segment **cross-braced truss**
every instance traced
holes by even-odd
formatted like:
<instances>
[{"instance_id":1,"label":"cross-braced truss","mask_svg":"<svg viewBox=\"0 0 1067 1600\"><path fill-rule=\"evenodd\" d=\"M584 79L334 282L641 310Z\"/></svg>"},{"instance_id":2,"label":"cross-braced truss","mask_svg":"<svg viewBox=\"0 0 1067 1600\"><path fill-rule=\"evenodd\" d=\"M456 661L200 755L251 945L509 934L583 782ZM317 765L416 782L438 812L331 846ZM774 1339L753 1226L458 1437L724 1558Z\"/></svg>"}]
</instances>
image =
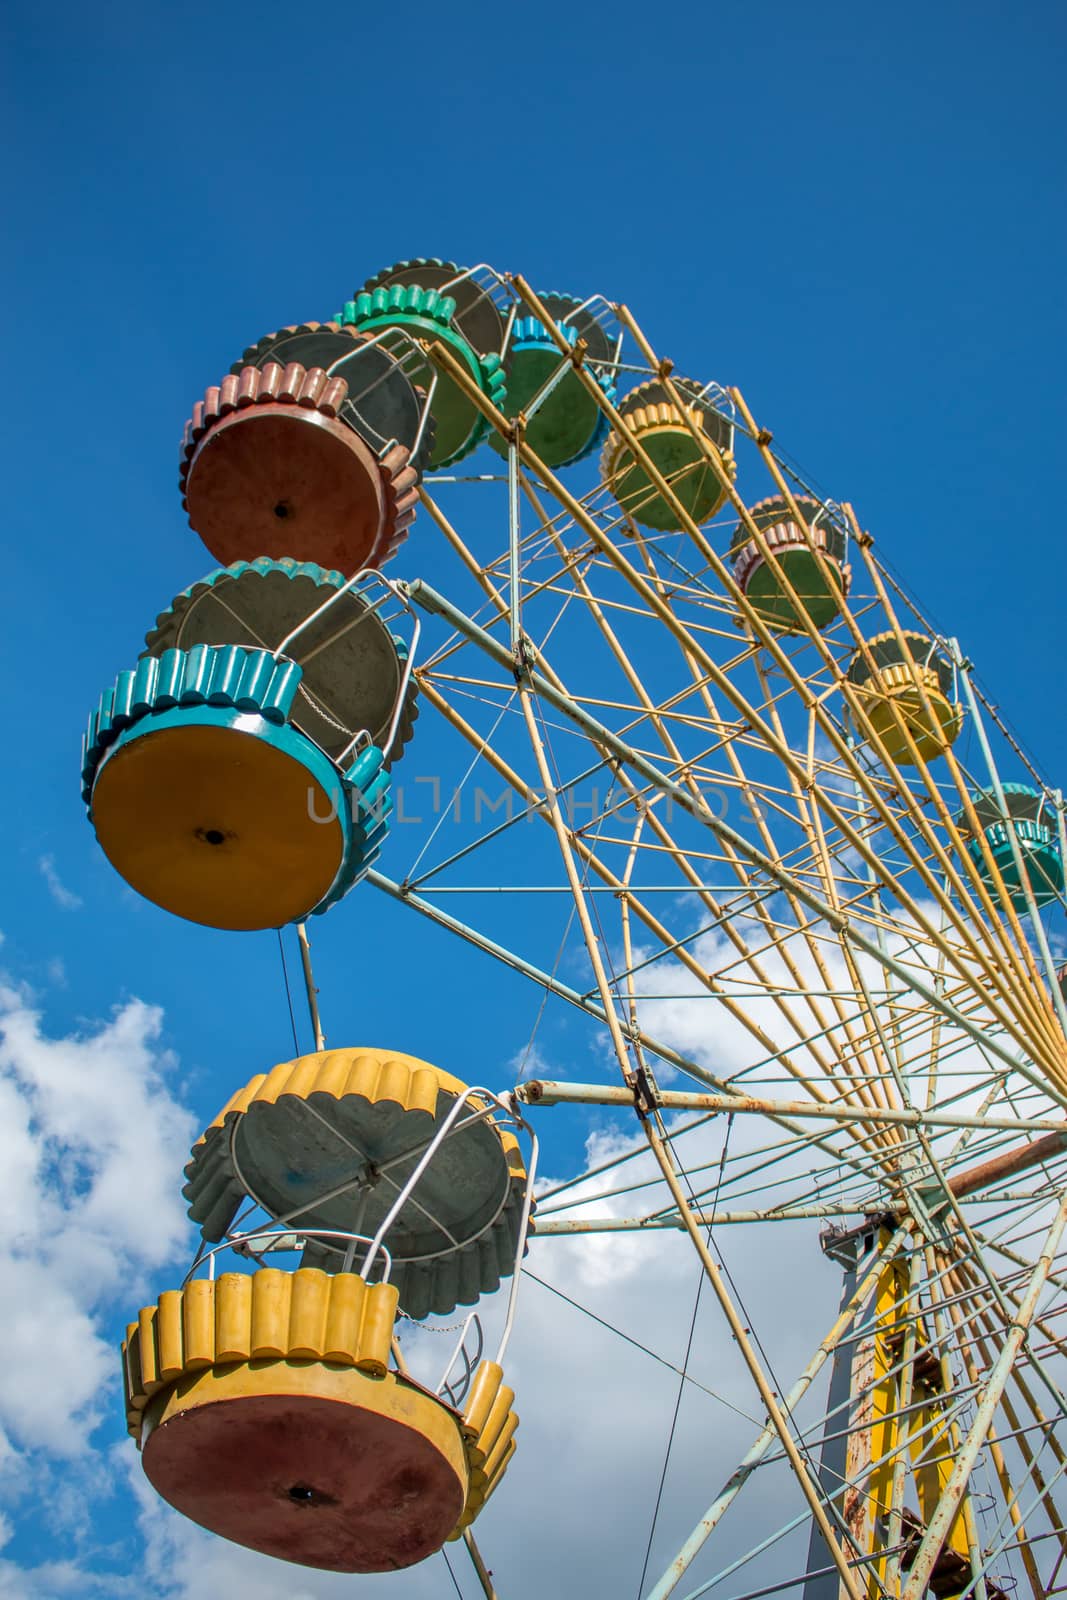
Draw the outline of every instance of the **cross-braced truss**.
<instances>
[{"instance_id":1,"label":"cross-braced truss","mask_svg":"<svg viewBox=\"0 0 1067 1600\"><path fill-rule=\"evenodd\" d=\"M1041 799L1054 852L1065 853L1064 809L976 685L967 655L929 621L883 566L850 506L824 500L785 462L738 392L707 385L703 397L731 437L732 454L693 421L681 389L625 308L589 302L615 356L598 364L623 384L654 381L691 430L702 470L717 476L723 509L699 524L589 369L587 341L567 336L523 279L486 279L489 293L546 325L560 352L557 377L577 375L668 511L673 531L656 531L591 472L584 489L550 471L526 443L524 417L508 422L441 346L423 347L503 439L506 467L491 482L431 481L422 513L453 564L395 584L425 628L416 675L439 766L417 780L436 792L436 824L395 833L375 886L593 1019L618 1067L602 1084L528 1082L517 1091L528 1105L602 1104L636 1118L635 1143L597 1193L626 1198L629 1215L582 1215L582 1176L540 1197L538 1236L675 1229L689 1234L756 1387L767 1420L741 1464L709 1485L709 1512L648 1596L675 1592L752 1475L784 1457L798 1488L794 1513L813 1527L807 1568L780 1591L859 1597L1067 1592L1060 1277L1067 1100L1067 1023L1053 953L1064 896L1028 871L1026 829L1010 825L1012 784L1022 780ZM842 1307L792 1388L777 1393L716 1254L715 1228L819 1217L846 1275ZM828 556L797 504L818 500L850 568L832 620L817 627L751 507L768 495L781 499L829 589ZM743 589L728 551L745 539L794 610L788 631ZM716 1116L759 1120L759 1133L710 1166L699 1154L701 1130ZM954 733L934 742L931 680L907 641L918 638L938 652ZM876 696L882 658L869 641L888 639L907 693ZM824 1368L834 1370L830 1410L813 1423L797 1413ZM978 1518L974 1475L993 1491ZM772 1510L757 1553L779 1534ZM747 1594L742 1563L729 1593Z\"/></svg>"}]
</instances>

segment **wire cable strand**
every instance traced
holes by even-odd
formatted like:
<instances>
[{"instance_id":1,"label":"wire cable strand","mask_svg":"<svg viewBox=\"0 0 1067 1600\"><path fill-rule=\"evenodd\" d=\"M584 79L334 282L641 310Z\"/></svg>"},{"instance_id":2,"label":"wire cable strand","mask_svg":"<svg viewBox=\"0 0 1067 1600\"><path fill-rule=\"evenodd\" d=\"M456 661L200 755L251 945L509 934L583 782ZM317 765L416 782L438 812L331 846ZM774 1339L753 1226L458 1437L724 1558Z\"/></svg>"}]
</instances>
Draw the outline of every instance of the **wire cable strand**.
<instances>
[{"instance_id":1,"label":"wire cable strand","mask_svg":"<svg viewBox=\"0 0 1067 1600\"><path fill-rule=\"evenodd\" d=\"M449 1558L446 1550L442 1549L441 1553L443 1557L457 1595L463 1600L463 1593Z\"/></svg>"},{"instance_id":2,"label":"wire cable strand","mask_svg":"<svg viewBox=\"0 0 1067 1600\"><path fill-rule=\"evenodd\" d=\"M276 929L283 974L285 990L292 1031L295 1054L299 1057L300 1049L296 1023L281 929Z\"/></svg>"}]
</instances>

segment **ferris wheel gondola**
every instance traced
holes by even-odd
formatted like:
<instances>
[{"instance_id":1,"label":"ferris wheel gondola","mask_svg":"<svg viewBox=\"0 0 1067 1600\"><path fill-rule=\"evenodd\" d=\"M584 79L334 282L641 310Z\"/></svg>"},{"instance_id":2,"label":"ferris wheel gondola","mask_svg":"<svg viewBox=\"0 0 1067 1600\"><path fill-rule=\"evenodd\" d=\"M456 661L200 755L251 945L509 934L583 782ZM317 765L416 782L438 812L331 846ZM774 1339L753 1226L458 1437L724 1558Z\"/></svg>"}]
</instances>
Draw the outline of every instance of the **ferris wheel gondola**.
<instances>
[{"instance_id":1,"label":"ferris wheel gondola","mask_svg":"<svg viewBox=\"0 0 1067 1600\"><path fill-rule=\"evenodd\" d=\"M390 288L396 285L412 285L448 296L455 304L452 321L456 329L480 356L499 355L503 344L505 317L500 298L501 284L491 269L465 267L435 258L418 258L393 264L369 276L362 286L362 292L372 294L380 288Z\"/></svg>"},{"instance_id":2,"label":"ferris wheel gondola","mask_svg":"<svg viewBox=\"0 0 1067 1600\"><path fill-rule=\"evenodd\" d=\"M549 468L571 467L587 457L603 443L608 433L607 416L593 395L582 385L576 372L561 371L561 354L547 327L537 317L517 316L511 323L504 360L507 387L502 409L507 417L525 416L524 438ZM587 312L583 303L574 297L552 294L540 297L572 349L582 339L590 369L608 402L616 400L616 383L609 364L614 351L600 323ZM491 432L488 443L500 454L507 455L507 442L499 435Z\"/></svg>"},{"instance_id":3,"label":"ferris wheel gondola","mask_svg":"<svg viewBox=\"0 0 1067 1600\"><path fill-rule=\"evenodd\" d=\"M761 533L768 552L774 552L774 565L766 559L748 524L741 522L734 533L730 551L735 580L758 615L775 628L788 633L804 633L808 623L822 630L836 617L852 576L846 560L847 540L843 530L821 503L803 495L792 499L805 525L802 531L787 500L776 495L749 508L749 522Z\"/></svg>"},{"instance_id":4,"label":"ferris wheel gondola","mask_svg":"<svg viewBox=\"0 0 1067 1600\"><path fill-rule=\"evenodd\" d=\"M983 837L967 836L966 851L984 882L996 889L998 876L1014 908L1027 911L1031 895L1038 907L1056 902L1064 894L1064 862L1053 808L1047 797L1025 784L1004 782L999 793L991 789L972 796L972 805ZM965 835L970 835L966 812L956 819Z\"/></svg>"},{"instance_id":5,"label":"ferris wheel gondola","mask_svg":"<svg viewBox=\"0 0 1067 1600\"><path fill-rule=\"evenodd\" d=\"M956 697L952 666L935 641L921 634L890 632L866 640L866 650L857 653L848 670L849 683L855 685L870 722L877 746L894 762L912 766L916 755L930 761L954 743L962 727L962 713Z\"/></svg>"},{"instance_id":6,"label":"ferris wheel gondola","mask_svg":"<svg viewBox=\"0 0 1067 1600\"><path fill-rule=\"evenodd\" d=\"M376 388L382 402L375 426L365 426L366 399L350 400L348 378L290 360L267 359L259 366L250 361L209 389L187 423L182 443L179 486L190 523L215 558L225 564L265 556L309 561L348 572L384 564L403 540L415 514L419 473L411 454L419 436L419 398L394 361L387 370L389 385ZM405 419L411 446L390 435L383 443L380 429ZM380 366L383 352L369 357L372 368Z\"/></svg>"},{"instance_id":7,"label":"ferris wheel gondola","mask_svg":"<svg viewBox=\"0 0 1067 1600\"><path fill-rule=\"evenodd\" d=\"M341 760L361 730L381 752L387 769L397 761L412 736L418 712L417 685L410 671L411 645L382 619L383 603L397 610L395 591L369 577L356 586L337 571L328 572L311 563L263 558L214 571L175 598L146 636L146 655L158 658L171 649L189 650L198 645L234 645L253 649L290 650L302 669L288 720L334 760Z\"/></svg>"},{"instance_id":8,"label":"ferris wheel gondola","mask_svg":"<svg viewBox=\"0 0 1067 1600\"><path fill-rule=\"evenodd\" d=\"M708 440L732 476L733 423L710 403L703 388L691 380L676 379L673 386L678 401L657 381L648 381L630 390L617 408L622 428L608 437L601 456L601 476L624 511L642 526L661 531L678 531L681 526L676 508L659 493L643 461L642 456L667 480L679 505L698 524L712 518L727 500L726 484L709 457L701 436Z\"/></svg>"},{"instance_id":9,"label":"ferris wheel gondola","mask_svg":"<svg viewBox=\"0 0 1067 1600\"><path fill-rule=\"evenodd\" d=\"M445 1314L495 1291L512 1272L527 1216L527 1174L514 1133L493 1114L493 1107L448 1073L396 1052L362 1049L328 1051L282 1064L237 1092L198 1142L186 1171L189 1214L210 1244L222 1240L240 1209L253 1200L272 1220L306 1235L303 1262L331 1271L362 1261L369 1247L330 1242L341 1229L376 1237L386 1215L391 1219L380 1240L388 1249L401 1309L415 1319ZM442 1130L449 1133L407 1200L396 1207L396 1198Z\"/></svg>"},{"instance_id":10,"label":"ferris wheel gondola","mask_svg":"<svg viewBox=\"0 0 1067 1600\"><path fill-rule=\"evenodd\" d=\"M295 724L290 715L302 676L300 667L267 651L197 645L188 651L170 649L121 674L92 715L83 745L83 796L99 842L115 869L142 896L178 916L212 927L243 931L279 927L329 910L363 877L378 855L393 803L382 751L367 741L340 765L329 759Z\"/></svg>"},{"instance_id":11,"label":"ferris wheel gondola","mask_svg":"<svg viewBox=\"0 0 1067 1600\"><path fill-rule=\"evenodd\" d=\"M488 424L476 405L452 379L436 370L422 348L423 343L441 342L453 354L480 393L497 406L503 401L507 382L500 357L496 350L483 354L463 335L457 322L458 303L450 296L414 283L395 283L359 293L344 305L336 320L367 335L382 335L382 342L414 381L427 391L435 422L435 434L428 466L437 471L463 460L487 436Z\"/></svg>"},{"instance_id":12,"label":"ferris wheel gondola","mask_svg":"<svg viewBox=\"0 0 1067 1600\"><path fill-rule=\"evenodd\" d=\"M240 1091L195 1145L187 1172L191 1215L203 1225L203 1245L184 1284L141 1311L123 1346L128 1428L141 1448L145 1471L160 1494L194 1521L238 1543L304 1565L342 1572L390 1571L415 1564L470 1529L515 1452L514 1391L503 1382L510 1316L493 1360L469 1361L458 1395L447 1370L434 1390L416 1381L396 1358L398 1301L409 1319L497 1287L501 1275L465 1272L462 1259L505 1218L503 1251L513 1300L530 1217L536 1148L528 1177L515 1134L516 1114L496 1098L420 1061L385 1051L334 1050L283 1064ZM224 1250L255 1260L256 1271L215 1273L215 1258ZM435 1266L437 1305L424 1305L426 1283L412 1278L411 1260ZM265 1227L232 1227L237 1208L250 1201L268 1214ZM305 1261L290 1272L271 1263L301 1248ZM312 1245L325 1266L305 1264ZM459 1264L449 1275L441 1266L450 1256Z\"/></svg>"}]
</instances>

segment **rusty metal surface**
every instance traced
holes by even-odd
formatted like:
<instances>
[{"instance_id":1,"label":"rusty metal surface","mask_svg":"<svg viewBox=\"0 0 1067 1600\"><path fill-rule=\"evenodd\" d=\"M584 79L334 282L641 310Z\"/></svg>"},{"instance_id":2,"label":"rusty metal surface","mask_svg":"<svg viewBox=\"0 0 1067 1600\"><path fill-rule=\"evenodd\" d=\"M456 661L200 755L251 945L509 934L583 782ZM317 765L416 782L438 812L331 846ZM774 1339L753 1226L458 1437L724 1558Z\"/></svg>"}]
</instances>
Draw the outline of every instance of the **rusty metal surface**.
<instances>
[{"instance_id":1,"label":"rusty metal surface","mask_svg":"<svg viewBox=\"0 0 1067 1600\"><path fill-rule=\"evenodd\" d=\"M200 442L208 430L224 417L253 406L269 404L293 404L318 411L329 418L336 417L348 394L347 381L340 377L329 378L322 368L307 369L298 362L286 363L271 362L260 368L249 365L228 374L219 384L208 387L204 400L196 402L183 434L179 486L184 496L190 463Z\"/></svg>"},{"instance_id":2,"label":"rusty metal surface","mask_svg":"<svg viewBox=\"0 0 1067 1600\"><path fill-rule=\"evenodd\" d=\"M1062 1154L1067 1148L1067 1126L1063 1132L1053 1132L1039 1139L998 1155L950 1179L949 1188L954 1197L959 1199Z\"/></svg>"},{"instance_id":3,"label":"rusty metal surface","mask_svg":"<svg viewBox=\"0 0 1067 1600\"><path fill-rule=\"evenodd\" d=\"M300 1565L341 1572L390 1571L416 1564L439 1549L456 1524L464 1505L464 1484L433 1442L401 1419L379 1415L358 1406L358 1390L372 1381L352 1374L353 1403L300 1394L250 1395L178 1412L151 1433L142 1454L146 1475L163 1498L200 1525L238 1544Z\"/></svg>"},{"instance_id":4,"label":"rusty metal surface","mask_svg":"<svg viewBox=\"0 0 1067 1600\"><path fill-rule=\"evenodd\" d=\"M380 456L338 414L349 393L345 379L296 363L269 362L261 368L247 366L208 389L186 426L181 449L179 484L192 527L220 563L290 557L348 573L387 562L404 539L417 510L419 476L405 445L394 444Z\"/></svg>"}]
</instances>

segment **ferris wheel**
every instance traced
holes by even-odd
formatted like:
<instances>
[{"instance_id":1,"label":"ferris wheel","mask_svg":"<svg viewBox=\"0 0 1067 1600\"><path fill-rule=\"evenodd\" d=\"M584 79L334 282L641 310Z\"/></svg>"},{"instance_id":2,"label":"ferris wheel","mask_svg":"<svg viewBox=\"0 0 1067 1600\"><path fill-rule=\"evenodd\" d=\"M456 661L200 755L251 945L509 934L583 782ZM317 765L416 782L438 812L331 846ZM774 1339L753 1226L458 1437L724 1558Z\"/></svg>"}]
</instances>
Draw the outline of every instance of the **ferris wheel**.
<instances>
[{"instance_id":1,"label":"ferris wheel","mask_svg":"<svg viewBox=\"0 0 1067 1600\"><path fill-rule=\"evenodd\" d=\"M601 297L535 292L521 275L418 259L377 272L327 321L291 325L252 344L193 408L180 452L183 505L218 567L168 603L89 719L82 789L100 844L123 879L169 914L232 931L296 926L316 1047L234 1090L190 1154L184 1193L202 1241L186 1277L131 1320L123 1347L128 1427L163 1498L217 1534L286 1560L354 1574L407 1568L461 1539L484 1594L507 1596L506 1539L491 1575L472 1530L522 1443L507 1363L529 1241L683 1235L745 1371L758 1424L740 1459L707 1459L707 1509L661 1572L640 1574L645 1597L790 1593L817 1600L1067 1594L1067 1372L1059 1327L1067 1149L1067 990L1062 961L1067 812L977 682L969 653L907 594L849 504L826 497L791 463L737 389L674 371L627 308ZM311 966L308 920L379 894L519 977L598 1040L600 1075L488 1087L485 1062L428 1064L381 1043L327 1043ZM719 1247L724 1229L752 1255L786 1222L803 1222L842 1280L806 1363L775 1371ZM539 1151L588 1106L616 1120L620 1149L562 1181L537 1180ZM424 781L428 815L398 826L398 769ZM735 1503L746 1504L748 1546L723 1567L714 1556ZM748 1575L773 1547L801 1552L771 1583ZM427 1367L428 1330L444 1325L447 1362ZM770 1469L788 1472L785 1495L759 1493Z\"/></svg>"}]
</instances>

